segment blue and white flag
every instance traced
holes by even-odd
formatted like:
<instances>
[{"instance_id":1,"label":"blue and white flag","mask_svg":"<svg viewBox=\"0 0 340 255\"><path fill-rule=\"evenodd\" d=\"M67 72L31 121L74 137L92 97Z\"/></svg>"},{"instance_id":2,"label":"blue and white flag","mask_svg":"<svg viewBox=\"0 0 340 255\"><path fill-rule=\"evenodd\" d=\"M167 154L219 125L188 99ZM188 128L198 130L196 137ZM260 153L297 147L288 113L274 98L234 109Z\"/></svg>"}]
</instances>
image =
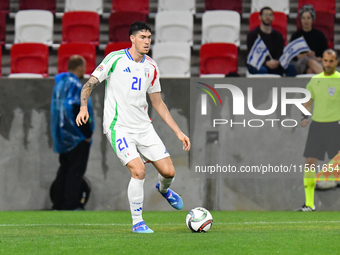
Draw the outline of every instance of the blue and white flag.
<instances>
[{"instance_id":1,"label":"blue and white flag","mask_svg":"<svg viewBox=\"0 0 340 255\"><path fill-rule=\"evenodd\" d=\"M255 41L248 55L247 62L247 64L257 68L257 70L259 70L263 64L267 56L270 56L269 49L268 51L267 47L259 35L258 37Z\"/></svg>"},{"instance_id":2,"label":"blue and white flag","mask_svg":"<svg viewBox=\"0 0 340 255\"><path fill-rule=\"evenodd\" d=\"M310 49L308 45L303 36L301 36L288 44L284 49L283 53L279 60L282 67L285 69L287 68L292 58L296 56L301 52L305 51L309 51Z\"/></svg>"}]
</instances>

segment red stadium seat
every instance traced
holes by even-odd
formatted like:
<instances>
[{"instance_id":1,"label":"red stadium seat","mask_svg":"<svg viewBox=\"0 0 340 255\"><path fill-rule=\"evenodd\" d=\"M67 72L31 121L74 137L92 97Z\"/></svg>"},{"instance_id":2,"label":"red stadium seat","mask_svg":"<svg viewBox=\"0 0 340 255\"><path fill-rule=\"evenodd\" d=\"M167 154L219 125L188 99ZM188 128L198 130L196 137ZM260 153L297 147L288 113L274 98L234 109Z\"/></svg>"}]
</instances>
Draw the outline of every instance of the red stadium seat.
<instances>
[{"instance_id":1,"label":"red stadium seat","mask_svg":"<svg viewBox=\"0 0 340 255\"><path fill-rule=\"evenodd\" d=\"M46 10L50 11L55 14L56 10L56 0L33 0L35 1L29 0L20 0L19 3L19 9L22 10L33 10L31 9L38 10Z\"/></svg>"},{"instance_id":2,"label":"red stadium seat","mask_svg":"<svg viewBox=\"0 0 340 255\"><path fill-rule=\"evenodd\" d=\"M47 78L48 74L48 63L49 51L48 47L44 44L40 43L19 43L17 44L13 44L10 55L11 57L11 74L23 73L27 73L40 74Z\"/></svg>"},{"instance_id":3,"label":"red stadium seat","mask_svg":"<svg viewBox=\"0 0 340 255\"><path fill-rule=\"evenodd\" d=\"M130 42L129 35L129 29L131 24L137 21L141 21L146 22L147 15L143 13L133 12L114 12L110 14L109 23L109 42Z\"/></svg>"},{"instance_id":4,"label":"red stadium seat","mask_svg":"<svg viewBox=\"0 0 340 255\"><path fill-rule=\"evenodd\" d=\"M106 48L105 49L105 56L109 54L110 52L119 50L129 48L131 47L131 42L118 42L114 43L111 43L107 44Z\"/></svg>"},{"instance_id":5,"label":"red stadium seat","mask_svg":"<svg viewBox=\"0 0 340 255\"><path fill-rule=\"evenodd\" d=\"M224 74L226 75L230 73L237 73L238 69L238 49L236 45L228 43L208 43L201 46L200 53L200 74Z\"/></svg>"},{"instance_id":6,"label":"red stadium seat","mask_svg":"<svg viewBox=\"0 0 340 255\"><path fill-rule=\"evenodd\" d=\"M313 27L323 32L325 35L328 43L328 47L333 49L334 47L334 31L335 19L334 15L329 13L330 12L322 12L316 11L316 18L313 24ZM299 18L297 18L297 30L301 30L301 22Z\"/></svg>"},{"instance_id":7,"label":"red stadium seat","mask_svg":"<svg viewBox=\"0 0 340 255\"><path fill-rule=\"evenodd\" d=\"M287 16L289 13L289 0L281 0L277 1L269 0L251 0L251 8L250 13L259 12L260 12L263 7L269 7L274 11L280 12L284 12Z\"/></svg>"},{"instance_id":8,"label":"red stadium seat","mask_svg":"<svg viewBox=\"0 0 340 255\"><path fill-rule=\"evenodd\" d=\"M329 12L335 15L336 11L336 0L322 0L324 1L316 0L298 0L298 13L302 6L309 4L313 5L315 11Z\"/></svg>"},{"instance_id":9,"label":"red stadium seat","mask_svg":"<svg viewBox=\"0 0 340 255\"><path fill-rule=\"evenodd\" d=\"M68 62L68 61L71 56L76 54L84 57L86 61L86 74L91 74L94 70L96 66L96 49L95 45L88 43L67 43L65 44L61 44L58 50L58 73L63 72L67 72Z\"/></svg>"},{"instance_id":10,"label":"red stadium seat","mask_svg":"<svg viewBox=\"0 0 340 255\"><path fill-rule=\"evenodd\" d=\"M287 44L287 17L285 13L281 12L277 12L273 11L274 19L272 23L272 27L277 30L281 33L284 39L285 44ZM249 31L251 31L257 27L260 26L261 22L259 18L259 12L255 12L251 14L249 20Z\"/></svg>"},{"instance_id":11,"label":"red stadium seat","mask_svg":"<svg viewBox=\"0 0 340 255\"><path fill-rule=\"evenodd\" d=\"M0 47L0 78L2 74L2 64L1 66L2 60L2 47Z\"/></svg>"},{"instance_id":12,"label":"red stadium seat","mask_svg":"<svg viewBox=\"0 0 340 255\"><path fill-rule=\"evenodd\" d=\"M212 0L205 0L205 10L231 10L236 11L241 14L242 14L242 0L236 1L230 1Z\"/></svg>"},{"instance_id":13,"label":"red stadium seat","mask_svg":"<svg viewBox=\"0 0 340 255\"><path fill-rule=\"evenodd\" d=\"M5 44L6 40L6 14L7 16L6 12L2 11L0 11L0 47Z\"/></svg>"},{"instance_id":14,"label":"red stadium seat","mask_svg":"<svg viewBox=\"0 0 340 255\"><path fill-rule=\"evenodd\" d=\"M76 11L72 12L68 12L64 13L62 20L62 43L68 42L66 43L75 42L87 42L91 43L95 45L99 45L99 34L100 18L97 12L80 11Z\"/></svg>"},{"instance_id":15,"label":"red stadium seat","mask_svg":"<svg viewBox=\"0 0 340 255\"><path fill-rule=\"evenodd\" d=\"M7 15L9 13L10 5L9 6L10 1L8 0L1 0L0 3L0 11L4 11Z\"/></svg>"},{"instance_id":16,"label":"red stadium seat","mask_svg":"<svg viewBox=\"0 0 340 255\"><path fill-rule=\"evenodd\" d=\"M139 1L131 0L112 0L112 12L138 12L146 14L150 13L149 12L149 0L137 0Z\"/></svg>"}]
</instances>

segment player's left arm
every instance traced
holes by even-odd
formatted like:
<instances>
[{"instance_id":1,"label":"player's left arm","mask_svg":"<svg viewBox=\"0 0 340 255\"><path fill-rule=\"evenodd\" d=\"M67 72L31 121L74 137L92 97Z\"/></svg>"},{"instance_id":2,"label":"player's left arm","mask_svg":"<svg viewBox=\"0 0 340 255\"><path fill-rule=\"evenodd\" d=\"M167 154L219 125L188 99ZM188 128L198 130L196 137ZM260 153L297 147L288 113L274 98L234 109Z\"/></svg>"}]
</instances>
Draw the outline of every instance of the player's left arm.
<instances>
[{"instance_id":1,"label":"player's left arm","mask_svg":"<svg viewBox=\"0 0 340 255\"><path fill-rule=\"evenodd\" d=\"M154 93L149 93L149 97L151 102L153 106L157 112L168 126L173 130L180 141L182 141L183 145L183 150L188 151L190 150L190 140L180 129L176 123L173 119L167 107L163 101L161 97L161 93L160 92L156 92Z\"/></svg>"}]
</instances>

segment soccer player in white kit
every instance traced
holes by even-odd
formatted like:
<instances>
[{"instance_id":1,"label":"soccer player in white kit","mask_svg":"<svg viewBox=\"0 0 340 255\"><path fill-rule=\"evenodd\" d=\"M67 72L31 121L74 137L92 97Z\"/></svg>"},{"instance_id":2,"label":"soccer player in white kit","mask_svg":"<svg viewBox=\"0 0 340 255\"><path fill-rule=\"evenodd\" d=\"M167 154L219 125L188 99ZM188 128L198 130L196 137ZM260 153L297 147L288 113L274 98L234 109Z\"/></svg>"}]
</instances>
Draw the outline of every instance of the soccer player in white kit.
<instances>
[{"instance_id":1,"label":"soccer player in white kit","mask_svg":"<svg viewBox=\"0 0 340 255\"><path fill-rule=\"evenodd\" d=\"M181 197L169 188L174 179L175 170L169 154L160 138L155 131L148 115L148 104L146 98L147 92L153 107L166 123L175 133L178 138L183 144L183 150L190 151L190 140L180 129L172 118L168 109L161 98L158 66L150 57L146 55L149 51L151 42L151 28L143 22L136 22L131 25L129 34L132 44L131 48L115 51L108 54L92 74L89 80L85 83L81 92L81 108L76 120L78 126L87 122L89 117L87 106L88 99L93 89L102 81L106 80L106 86L104 104L103 131L123 165L127 166L131 173L131 177L128 187L128 196L133 223L132 231L138 233L154 233L145 223L142 217L145 170L144 162L149 160L159 172L159 181L155 187L173 208L180 210L184 207Z\"/></svg>"}]
</instances>

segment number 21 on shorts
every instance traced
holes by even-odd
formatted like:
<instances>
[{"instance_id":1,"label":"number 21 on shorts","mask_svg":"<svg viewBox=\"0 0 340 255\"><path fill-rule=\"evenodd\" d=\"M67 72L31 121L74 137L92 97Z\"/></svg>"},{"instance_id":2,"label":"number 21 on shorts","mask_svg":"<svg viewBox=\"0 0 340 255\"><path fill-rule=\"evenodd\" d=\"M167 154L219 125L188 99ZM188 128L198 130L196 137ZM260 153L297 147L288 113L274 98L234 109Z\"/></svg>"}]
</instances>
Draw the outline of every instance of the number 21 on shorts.
<instances>
[{"instance_id":1,"label":"number 21 on shorts","mask_svg":"<svg viewBox=\"0 0 340 255\"><path fill-rule=\"evenodd\" d=\"M124 136L122 139L118 139L116 140L117 146L120 152L121 151L125 149L128 148L128 145L126 140Z\"/></svg>"}]
</instances>

